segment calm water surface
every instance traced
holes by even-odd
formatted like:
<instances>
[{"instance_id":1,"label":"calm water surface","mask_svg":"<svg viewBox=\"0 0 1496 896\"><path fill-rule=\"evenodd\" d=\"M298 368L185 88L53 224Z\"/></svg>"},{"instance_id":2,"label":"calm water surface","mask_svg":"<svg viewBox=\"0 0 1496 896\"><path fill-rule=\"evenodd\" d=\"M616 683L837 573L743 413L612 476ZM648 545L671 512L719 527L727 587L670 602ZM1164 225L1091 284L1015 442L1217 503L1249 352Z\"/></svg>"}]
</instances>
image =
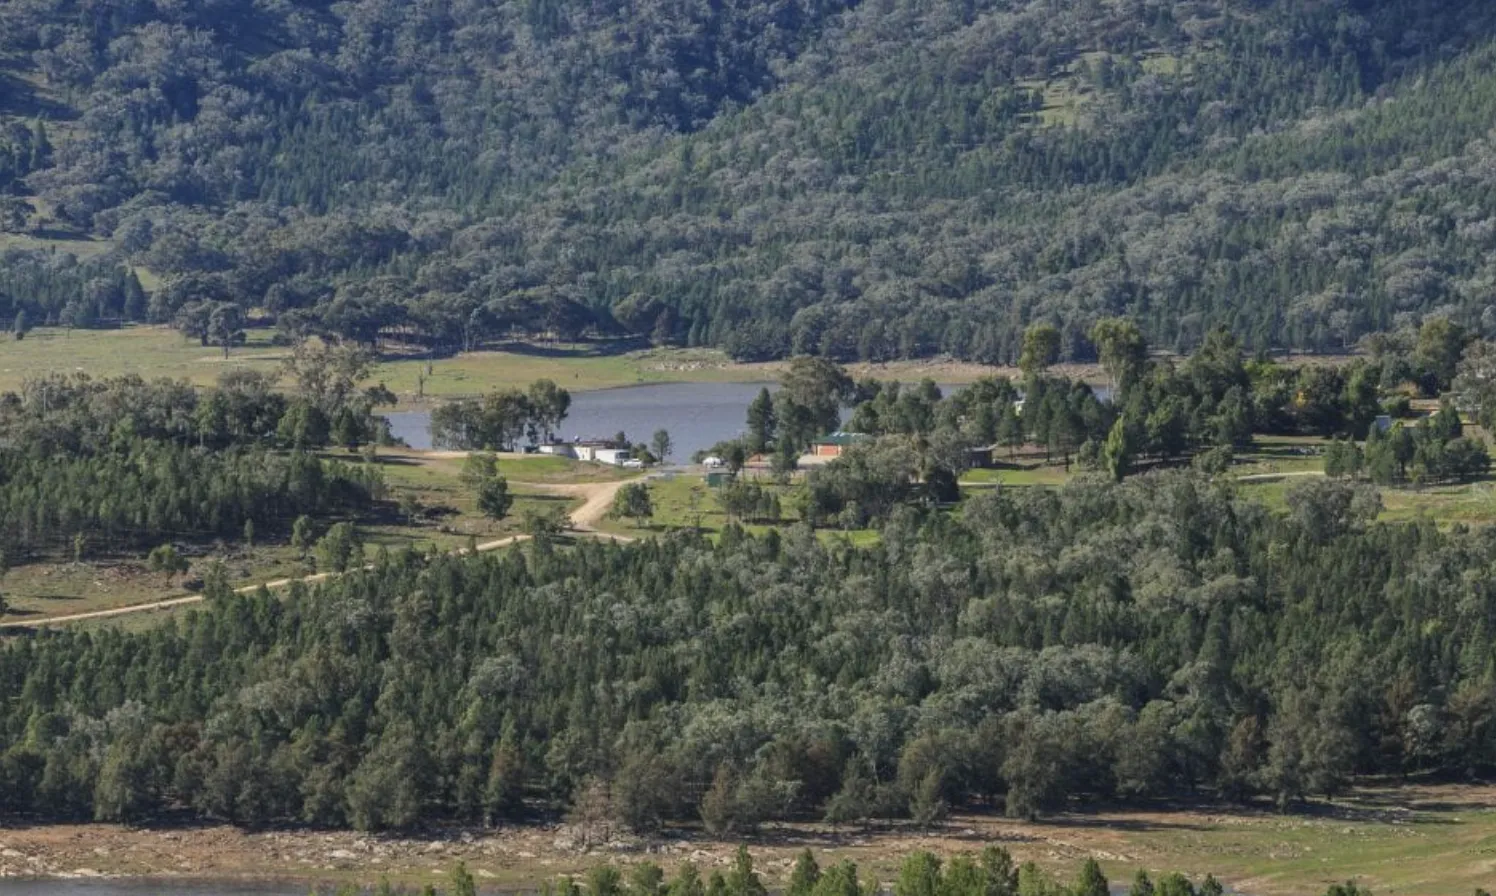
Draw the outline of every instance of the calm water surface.
<instances>
[{"instance_id":1,"label":"calm water surface","mask_svg":"<svg viewBox=\"0 0 1496 896\"><path fill-rule=\"evenodd\" d=\"M674 445L671 461L687 461L697 451L705 450L722 441L733 439L745 433L747 407L765 386L777 392L778 383L673 383L655 384L574 393L568 417L559 432L562 439L610 438L622 430L633 442L649 442L656 429L667 429ZM429 410L387 413L393 435L416 449L431 449ZM941 385L942 394L948 395L962 386ZM850 410L842 412L844 421L850 416Z\"/></svg>"},{"instance_id":2,"label":"calm water surface","mask_svg":"<svg viewBox=\"0 0 1496 896\"><path fill-rule=\"evenodd\" d=\"M622 430L633 442L648 442L655 431L664 428L670 433L674 446L671 460L686 461L696 452L744 433L747 407L765 385L777 391L777 384L731 383L668 383L573 393L569 414L559 433L563 439L610 438ZM431 447L429 411L387 413L394 436L404 439L412 448L426 449Z\"/></svg>"}]
</instances>

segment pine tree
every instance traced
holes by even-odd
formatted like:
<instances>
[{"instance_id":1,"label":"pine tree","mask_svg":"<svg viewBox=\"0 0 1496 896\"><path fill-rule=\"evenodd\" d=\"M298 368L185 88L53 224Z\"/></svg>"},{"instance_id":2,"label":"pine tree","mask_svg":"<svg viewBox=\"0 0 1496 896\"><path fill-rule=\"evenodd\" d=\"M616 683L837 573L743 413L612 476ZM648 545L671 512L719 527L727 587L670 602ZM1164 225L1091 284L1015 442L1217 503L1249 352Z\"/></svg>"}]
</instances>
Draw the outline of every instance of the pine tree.
<instances>
[{"instance_id":1,"label":"pine tree","mask_svg":"<svg viewBox=\"0 0 1496 896\"><path fill-rule=\"evenodd\" d=\"M1108 435L1102 450L1103 463L1114 481L1119 482L1131 472L1135 450L1128 421L1125 414L1115 421Z\"/></svg>"},{"instance_id":2,"label":"pine tree","mask_svg":"<svg viewBox=\"0 0 1496 896\"><path fill-rule=\"evenodd\" d=\"M1154 896L1155 892L1155 888L1146 871L1139 870L1136 874L1132 883L1128 891L1128 896Z\"/></svg>"},{"instance_id":3,"label":"pine tree","mask_svg":"<svg viewBox=\"0 0 1496 896\"><path fill-rule=\"evenodd\" d=\"M705 896L705 890L698 870L694 864L688 861L682 863L675 877L671 882L667 890L667 896Z\"/></svg>"},{"instance_id":4,"label":"pine tree","mask_svg":"<svg viewBox=\"0 0 1496 896\"><path fill-rule=\"evenodd\" d=\"M1088 858L1083 865L1076 883L1071 889L1072 896L1109 896L1109 884L1098 863L1093 858Z\"/></svg>"},{"instance_id":5,"label":"pine tree","mask_svg":"<svg viewBox=\"0 0 1496 896\"><path fill-rule=\"evenodd\" d=\"M788 884L785 890L784 896L810 896L821 875L819 866L810 849L804 849L798 857L792 870Z\"/></svg>"},{"instance_id":6,"label":"pine tree","mask_svg":"<svg viewBox=\"0 0 1496 896\"><path fill-rule=\"evenodd\" d=\"M47 166L51 160L53 149L47 134L47 130L42 120L38 117L33 124L31 139L31 152L28 164L28 171L37 171Z\"/></svg>"},{"instance_id":7,"label":"pine tree","mask_svg":"<svg viewBox=\"0 0 1496 896\"><path fill-rule=\"evenodd\" d=\"M747 415L748 443L753 452L762 452L775 442L777 431L777 421L773 396L767 387L764 387L749 405Z\"/></svg>"},{"instance_id":8,"label":"pine tree","mask_svg":"<svg viewBox=\"0 0 1496 896\"><path fill-rule=\"evenodd\" d=\"M451 888L449 896L476 896L476 883L474 877L466 868L465 863L459 862L450 874Z\"/></svg>"},{"instance_id":9,"label":"pine tree","mask_svg":"<svg viewBox=\"0 0 1496 896\"><path fill-rule=\"evenodd\" d=\"M752 858L746 846L739 846L734 859L733 866L726 879L727 889L727 896L767 896L767 891L760 879L754 871Z\"/></svg>"},{"instance_id":10,"label":"pine tree","mask_svg":"<svg viewBox=\"0 0 1496 896\"><path fill-rule=\"evenodd\" d=\"M484 807L485 813L491 824L494 819L516 819L522 814L522 803L524 768L524 758L518 742L517 728L512 718L506 718L500 739L493 752L484 793Z\"/></svg>"},{"instance_id":11,"label":"pine tree","mask_svg":"<svg viewBox=\"0 0 1496 896\"><path fill-rule=\"evenodd\" d=\"M939 859L929 852L921 851L912 854L905 859L893 890L894 896L941 896L941 873Z\"/></svg>"}]
</instances>

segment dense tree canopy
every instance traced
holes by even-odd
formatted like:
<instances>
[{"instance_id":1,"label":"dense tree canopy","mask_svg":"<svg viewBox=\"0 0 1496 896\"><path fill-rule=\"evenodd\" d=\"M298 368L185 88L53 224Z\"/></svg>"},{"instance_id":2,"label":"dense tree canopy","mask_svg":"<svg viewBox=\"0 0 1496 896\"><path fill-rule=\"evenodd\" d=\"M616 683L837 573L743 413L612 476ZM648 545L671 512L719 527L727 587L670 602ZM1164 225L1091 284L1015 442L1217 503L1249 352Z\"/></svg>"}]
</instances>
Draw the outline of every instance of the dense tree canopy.
<instances>
[{"instance_id":1,"label":"dense tree canopy","mask_svg":"<svg viewBox=\"0 0 1496 896\"><path fill-rule=\"evenodd\" d=\"M227 371L216 387L200 392L183 381L147 381L135 376L97 380L84 375L54 375L26 381L20 391L0 394L0 552L15 560L54 555L70 544L110 553L131 552L171 540L196 541L278 531L302 515L324 517L359 511L384 497L384 481L377 468L321 460L303 449L322 447L330 437L326 416L306 392L289 399L274 388L275 377L252 371ZM350 387L337 417L358 441L381 428L369 417L369 398Z\"/></svg>"},{"instance_id":2,"label":"dense tree canopy","mask_svg":"<svg viewBox=\"0 0 1496 896\"><path fill-rule=\"evenodd\" d=\"M860 818L932 811L980 798L1002 799L1013 814L1041 813L1076 800L1212 792L1231 797L1265 793L1285 803L1340 790L1358 772L1480 774L1496 766L1492 599L1483 572L1496 558L1491 532L1371 523L1354 487L1326 481L1291 499L1292 513L1280 517L1192 474L1173 473L971 498L958 518L900 508L870 548L825 543L803 526L754 538L730 528L716 545L687 535L630 546L590 543L471 557L380 556L372 569L281 597L233 597L211 582L209 608L152 632L63 632L12 642L0 650L0 796L5 808L55 817L133 818L177 805L246 824L282 819L395 828L428 818L493 819L575 804L645 828L661 819Z\"/></svg>"},{"instance_id":3,"label":"dense tree canopy","mask_svg":"<svg viewBox=\"0 0 1496 896\"><path fill-rule=\"evenodd\" d=\"M0 268L0 316L84 326L113 319L175 321L184 307L262 309L292 338L318 331L369 344L392 336L447 351L520 335L631 334L660 342L722 346L743 359L804 353L871 360L944 352L985 360L1018 361L1030 323L1053 326L1061 359L1095 355L1094 322L1125 313L1158 345L1191 348L1222 324L1251 347L1343 348L1365 334L1434 313L1480 335L1496 335L1490 225L1496 11L1483 1L1419 2L976 0L966 3L755 0L740 3L440 2L125 4L102 16L74 0L13 0L0 8L0 229L106 237L114 250L90 261L12 248ZM132 271L141 266L163 278L148 297ZM234 320L220 312L214 345L232 342Z\"/></svg>"}]
</instances>

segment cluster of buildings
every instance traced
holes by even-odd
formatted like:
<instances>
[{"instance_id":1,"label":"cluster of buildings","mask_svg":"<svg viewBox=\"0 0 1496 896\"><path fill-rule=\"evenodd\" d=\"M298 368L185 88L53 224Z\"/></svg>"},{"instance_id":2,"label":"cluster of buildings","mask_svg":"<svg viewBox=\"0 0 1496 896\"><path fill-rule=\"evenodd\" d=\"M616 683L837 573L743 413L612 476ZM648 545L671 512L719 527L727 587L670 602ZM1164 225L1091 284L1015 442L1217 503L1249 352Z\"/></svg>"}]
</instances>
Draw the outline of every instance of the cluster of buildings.
<instances>
[{"instance_id":1,"label":"cluster of buildings","mask_svg":"<svg viewBox=\"0 0 1496 896\"><path fill-rule=\"evenodd\" d=\"M633 463L641 463L633 459L632 450L629 446L619 444L611 440L577 440L570 442L554 442L538 446L537 451L542 454L616 466L628 466Z\"/></svg>"}]
</instances>

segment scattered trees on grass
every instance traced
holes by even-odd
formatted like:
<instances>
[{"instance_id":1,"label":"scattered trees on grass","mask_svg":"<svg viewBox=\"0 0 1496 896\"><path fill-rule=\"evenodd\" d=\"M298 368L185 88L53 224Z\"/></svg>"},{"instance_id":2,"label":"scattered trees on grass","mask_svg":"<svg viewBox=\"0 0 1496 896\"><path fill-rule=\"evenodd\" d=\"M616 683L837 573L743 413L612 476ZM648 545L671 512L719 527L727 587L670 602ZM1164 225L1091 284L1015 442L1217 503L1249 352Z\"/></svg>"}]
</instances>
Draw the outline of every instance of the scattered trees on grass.
<instances>
[{"instance_id":1,"label":"scattered trees on grass","mask_svg":"<svg viewBox=\"0 0 1496 896\"><path fill-rule=\"evenodd\" d=\"M341 573L362 564L363 546L354 524L347 522L338 522L330 527L317 544L316 548L319 565L323 570Z\"/></svg>"},{"instance_id":2,"label":"scattered trees on grass","mask_svg":"<svg viewBox=\"0 0 1496 896\"><path fill-rule=\"evenodd\" d=\"M550 380L536 380L525 393L514 389L493 391L480 400L466 399L440 405L432 413L431 426L433 443L439 447L452 449L513 450L523 439L533 443L550 440L567 415L570 404L570 395Z\"/></svg>"},{"instance_id":3,"label":"scattered trees on grass","mask_svg":"<svg viewBox=\"0 0 1496 896\"><path fill-rule=\"evenodd\" d=\"M651 440L650 449L655 459L659 462L664 462L672 452L673 444L671 437L668 431L663 428L655 431Z\"/></svg>"},{"instance_id":4,"label":"scattered trees on grass","mask_svg":"<svg viewBox=\"0 0 1496 896\"><path fill-rule=\"evenodd\" d=\"M479 511L490 520L496 522L507 516L513 504L513 496L509 491L507 481L504 477L495 475L484 480L478 486L476 500Z\"/></svg>"},{"instance_id":5,"label":"scattered trees on grass","mask_svg":"<svg viewBox=\"0 0 1496 896\"><path fill-rule=\"evenodd\" d=\"M147 558L147 565L150 571L164 574L168 585L175 576L185 573L190 565L188 560L179 553L173 545L163 544L152 549Z\"/></svg>"},{"instance_id":6,"label":"scattered trees on grass","mask_svg":"<svg viewBox=\"0 0 1496 896\"><path fill-rule=\"evenodd\" d=\"M649 486L643 483L629 483L624 485L615 493L610 512L614 518L625 518L636 522L652 517L654 512Z\"/></svg>"},{"instance_id":7,"label":"scattered trees on grass","mask_svg":"<svg viewBox=\"0 0 1496 896\"><path fill-rule=\"evenodd\" d=\"M715 490L715 500L731 521L750 523L761 522L768 523L778 523L782 514L780 499L774 490L752 481L736 477Z\"/></svg>"},{"instance_id":8,"label":"scattered trees on grass","mask_svg":"<svg viewBox=\"0 0 1496 896\"><path fill-rule=\"evenodd\" d=\"M1105 896L1112 890L1104 872L1093 858L1082 863L1073 884L1066 886L1030 861L1018 865L1003 847L989 846L976 855L963 853L944 859L920 850L905 856L890 890L894 896ZM763 896L769 891L745 846L739 848L726 875L714 870L707 882L693 861L682 862L673 876L649 859L629 866L626 873L609 864L593 866L578 880L569 876L541 882L541 896ZM877 881L862 878L856 864L846 860L822 868L809 848L797 857L782 891L787 896L872 896L882 889ZM1221 896L1226 890L1211 873L1197 883L1176 871L1161 875L1156 883L1146 871L1138 870L1127 892L1128 896ZM448 875L448 889L441 892L428 885L430 896L474 896L477 881L461 862ZM1349 881L1329 886L1324 896L1371 896L1371 891ZM337 891L337 896L356 896L351 885ZM385 896L388 885L383 883L375 896ZM1477 889L1474 896L1488 896L1485 890Z\"/></svg>"},{"instance_id":9,"label":"scattered trees on grass","mask_svg":"<svg viewBox=\"0 0 1496 896\"><path fill-rule=\"evenodd\" d=\"M1408 484L1419 486L1452 481L1467 481L1485 474L1491 463L1488 450L1480 439L1464 436L1457 412L1447 403L1436 414L1414 425L1395 423L1387 429L1374 425L1369 431L1363 447L1349 441L1334 441L1326 448L1324 466L1326 476L1355 478L1363 474L1374 483L1385 486Z\"/></svg>"}]
</instances>

